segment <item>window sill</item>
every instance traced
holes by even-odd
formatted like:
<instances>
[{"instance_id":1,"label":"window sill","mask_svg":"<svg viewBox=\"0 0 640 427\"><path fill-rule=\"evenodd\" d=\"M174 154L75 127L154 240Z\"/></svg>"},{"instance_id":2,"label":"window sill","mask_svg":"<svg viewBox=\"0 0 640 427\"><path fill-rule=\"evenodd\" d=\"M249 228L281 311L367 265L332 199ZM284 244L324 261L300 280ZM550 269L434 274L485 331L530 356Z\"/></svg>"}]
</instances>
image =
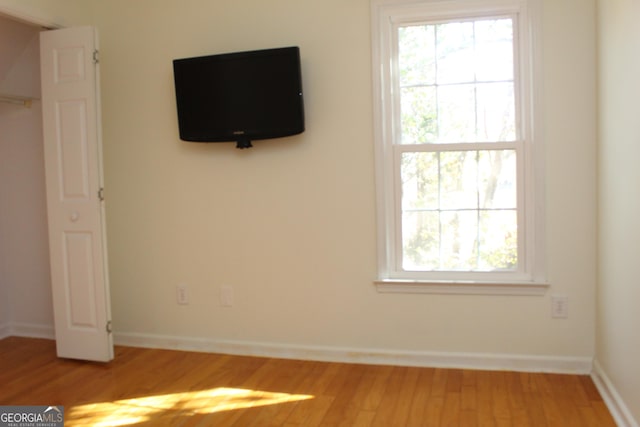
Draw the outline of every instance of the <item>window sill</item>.
<instances>
[{"instance_id":1,"label":"window sill","mask_svg":"<svg viewBox=\"0 0 640 427\"><path fill-rule=\"evenodd\" d=\"M385 279L374 281L378 292L383 293L429 294L452 294L475 295L494 295L517 296L540 296L544 295L549 287L549 283L533 282L511 282L507 283L493 282L449 281L432 281L410 280Z\"/></svg>"}]
</instances>

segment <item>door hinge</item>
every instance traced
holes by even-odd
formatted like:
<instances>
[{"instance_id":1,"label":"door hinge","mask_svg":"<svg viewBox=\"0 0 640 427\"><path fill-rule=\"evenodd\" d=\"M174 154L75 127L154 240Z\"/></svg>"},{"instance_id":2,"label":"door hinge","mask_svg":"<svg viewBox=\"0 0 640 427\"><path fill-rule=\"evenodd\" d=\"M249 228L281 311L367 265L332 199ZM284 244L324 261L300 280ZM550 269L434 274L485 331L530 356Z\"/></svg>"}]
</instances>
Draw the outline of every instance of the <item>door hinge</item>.
<instances>
[{"instance_id":1,"label":"door hinge","mask_svg":"<svg viewBox=\"0 0 640 427\"><path fill-rule=\"evenodd\" d=\"M108 321L106 325L106 332L110 334L111 332L112 334L112 322L110 321Z\"/></svg>"},{"instance_id":2,"label":"door hinge","mask_svg":"<svg viewBox=\"0 0 640 427\"><path fill-rule=\"evenodd\" d=\"M104 201L104 189L102 186L98 191L98 197L100 201Z\"/></svg>"},{"instance_id":3,"label":"door hinge","mask_svg":"<svg viewBox=\"0 0 640 427\"><path fill-rule=\"evenodd\" d=\"M93 51L93 60L94 64L98 64L99 62L99 49L98 51L97 49Z\"/></svg>"}]
</instances>

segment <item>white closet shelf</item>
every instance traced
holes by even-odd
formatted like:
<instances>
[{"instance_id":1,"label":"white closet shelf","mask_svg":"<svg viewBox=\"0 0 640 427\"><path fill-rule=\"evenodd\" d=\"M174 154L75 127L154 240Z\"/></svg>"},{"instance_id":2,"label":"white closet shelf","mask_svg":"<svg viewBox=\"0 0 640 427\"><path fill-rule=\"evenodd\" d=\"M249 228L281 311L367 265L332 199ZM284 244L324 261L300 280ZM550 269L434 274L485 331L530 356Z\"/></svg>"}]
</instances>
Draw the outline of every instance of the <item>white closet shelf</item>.
<instances>
[{"instance_id":1,"label":"white closet shelf","mask_svg":"<svg viewBox=\"0 0 640 427\"><path fill-rule=\"evenodd\" d=\"M31 107L33 101L39 99L37 98L20 96L0 93L0 102L4 103L8 103L12 104L21 105L27 108Z\"/></svg>"}]
</instances>

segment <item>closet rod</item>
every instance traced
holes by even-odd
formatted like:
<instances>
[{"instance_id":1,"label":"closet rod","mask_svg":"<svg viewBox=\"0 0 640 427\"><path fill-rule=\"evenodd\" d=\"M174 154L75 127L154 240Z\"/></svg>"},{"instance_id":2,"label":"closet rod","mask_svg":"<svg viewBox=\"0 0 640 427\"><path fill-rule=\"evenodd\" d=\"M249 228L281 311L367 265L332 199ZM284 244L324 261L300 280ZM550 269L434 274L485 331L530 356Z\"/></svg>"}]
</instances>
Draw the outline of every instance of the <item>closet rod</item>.
<instances>
[{"instance_id":1,"label":"closet rod","mask_svg":"<svg viewBox=\"0 0 640 427\"><path fill-rule=\"evenodd\" d=\"M30 108L34 99L33 98L25 97L10 95L0 94L0 102L13 104L17 105L21 105L27 108Z\"/></svg>"}]
</instances>

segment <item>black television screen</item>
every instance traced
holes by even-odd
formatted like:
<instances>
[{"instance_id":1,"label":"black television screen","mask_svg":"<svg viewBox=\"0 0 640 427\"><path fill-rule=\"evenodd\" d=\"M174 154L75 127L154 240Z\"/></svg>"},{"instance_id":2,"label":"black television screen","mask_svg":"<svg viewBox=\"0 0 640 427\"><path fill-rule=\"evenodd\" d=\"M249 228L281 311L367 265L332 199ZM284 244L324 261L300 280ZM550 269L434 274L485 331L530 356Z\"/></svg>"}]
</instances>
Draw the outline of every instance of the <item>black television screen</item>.
<instances>
[{"instance_id":1,"label":"black television screen","mask_svg":"<svg viewBox=\"0 0 640 427\"><path fill-rule=\"evenodd\" d=\"M298 134L304 131L304 115L299 47L285 47L272 49L230 53L173 60L173 66L180 139L187 141L210 142L236 141L238 148L251 147L251 140L275 138Z\"/></svg>"}]
</instances>

